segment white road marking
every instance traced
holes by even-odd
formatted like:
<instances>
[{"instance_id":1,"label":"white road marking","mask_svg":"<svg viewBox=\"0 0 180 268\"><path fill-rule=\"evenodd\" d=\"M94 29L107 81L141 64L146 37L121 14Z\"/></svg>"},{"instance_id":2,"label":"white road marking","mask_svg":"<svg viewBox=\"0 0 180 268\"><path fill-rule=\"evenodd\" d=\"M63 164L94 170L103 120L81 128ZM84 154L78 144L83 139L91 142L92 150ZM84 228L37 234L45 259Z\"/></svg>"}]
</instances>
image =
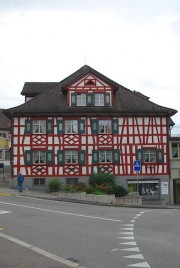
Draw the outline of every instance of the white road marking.
<instances>
[{"instance_id":1,"label":"white road marking","mask_svg":"<svg viewBox=\"0 0 180 268\"><path fill-rule=\"evenodd\" d=\"M117 249L112 249L111 252L118 251L120 250L116 248Z\"/></svg>"},{"instance_id":2,"label":"white road marking","mask_svg":"<svg viewBox=\"0 0 180 268\"><path fill-rule=\"evenodd\" d=\"M133 232L119 232L119 234L124 235L133 235Z\"/></svg>"},{"instance_id":3,"label":"white road marking","mask_svg":"<svg viewBox=\"0 0 180 268\"><path fill-rule=\"evenodd\" d=\"M69 267L77 267L80 265L72 262L56 255L39 248L35 247L32 245L25 242L9 236L2 233L0 233L0 237L12 242L29 249L40 254L44 256L52 259L60 263L67 265Z\"/></svg>"},{"instance_id":4,"label":"white road marking","mask_svg":"<svg viewBox=\"0 0 180 268\"><path fill-rule=\"evenodd\" d=\"M141 216L141 214L137 214L136 216Z\"/></svg>"},{"instance_id":5,"label":"white road marking","mask_svg":"<svg viewBox=\"0 0 180 268\"><path fill-rule=\"evenodd\" d=\"M125 245L129 245L136 246L138 244L134 241L130 242L122 242L117 244L120 244Z\"/></svg>"},{"instance_id":6,"label":"white road marking","mask_svg":"<svg viewBox=\"0 0 180 268\"><path fill-rule=\"evenodd\" d=\"M130 226L128 227L133 226L134 226L134 224L122 224L122 226Z\"/></svg>"},{"instance_id":7,"label":"white road marking","mask_svg":"<svg viewBox=\"0 0 180 268\"><path fill-rule=\"evenodd\" d=\"M134 236L129 236L125 237L118 237L119 239L123 239L134 240Z\"/></svg>"},{"instance_id":8,"label":"white road marking","mask_svg":"<svg viewBox=\"0 0 180 268\"><path fill-rule=\"evenodd\" d=\"M11 213L11 211L8 211L0 210L0 214L4 214Z\"/></svg>"},{"instance_id":9,"label":"white road marking","mask_svg":"<svg viewBox=\"0 0 180 268\"><path fill-rule=\"evenodd\" d=\"M124 258L129 258L140 259L144 259L143 255L141 254L133 254L135 255L124 256Z\"/></svg>"},{"instance_id":10,"label":"white road marking","mask_svg":"<svg viewBox=\"0 0 180 268\"><path fill-rule=\"evenodd\" d=\"M149 264L147 262L144 262L140 263L128 265L130 267L139 267L150 268Z\"/></svg>"},{"instance_id":11,"label":"white road marking","mask_svg":"<svg viewBox=\"0 0 180 268\"><path fill-rule=\"evenodd\" d=\"M132 231L133 231L133 228L131 227L125 228L127 227L123 228L125 227L119 229L123 230Z\"/></svg>"},{"instance_id":12,"label":"white road marking","mask_svg":"<svg viewBox=\"0 0 180 268\"><path fill-rule=\"evenodd\" d=\"M134 219L138 219L138 217L136 216L134 217L132 218Z\"/></svg>"},{"instance_id":13,"label":"white road marking","mask_svg":"<svg viewBox=\"0 0 180 268\"><path fill-rule=\"evenodd\" d=\"M132 251L139 252L140 251L138 247L134 247L132 248L128 248L122 249L120 250L128 251Z\"/></svg>"},{"instance_id":14,"label":"white road marking","mask_svg":"<svg viewBox=\"0 0 180 268\"><path fill-rule=\"evenodd\" d=\"M118 222L122 222L122 220L111 219L109 218L104 218L92 216L78 214L70 213L59 211L51 210L37 207L33 207L29 206L16 204L4 202L0 202L0 204L4 204L14 206L28 208L38 210L49 212L55 213L68 215L80 217L95 219L103 220L108 221Z\"/></svg>"},{"instance_id":15,"label":"white road marking","mask_svg":"<svg viewBox=\"0 0 180 268\"><path fill-rule=\"evenodd\" d=\"M135 223L137 221L134 220L129 221Z\"/></svg>"}]
</instances>

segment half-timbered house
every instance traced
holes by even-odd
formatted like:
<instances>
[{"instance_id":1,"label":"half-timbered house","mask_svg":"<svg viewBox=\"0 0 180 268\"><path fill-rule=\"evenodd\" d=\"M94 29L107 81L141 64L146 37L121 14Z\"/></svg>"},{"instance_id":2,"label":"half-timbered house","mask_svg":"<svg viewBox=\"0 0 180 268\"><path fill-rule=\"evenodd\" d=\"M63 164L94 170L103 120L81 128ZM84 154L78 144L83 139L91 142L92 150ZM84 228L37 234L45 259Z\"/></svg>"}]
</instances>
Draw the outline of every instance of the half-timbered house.
<instances>
[{"instance_id":1,"label":"half-timbered house","mask_svg":"<svg viewBox=\"0 0 180 268\"><path fill-rule=\"evenodd\" d=\"M169 127L170 117L175 114L176 110L164 107L151 102L149 98L138 92L125 88L107 77L86 65L81 68L60 82L50 83L25 83L21 94L25 96L25 104L6 110L6 114L12 119L12 176L15 185L19 169L25 176L25 184L31 187L46 186L49 180L53 178L59 178L63 184L67 183L88 182L90 174L99 170L115 174L116 183L135 191L137 180L137 174L134 169L134 160L141 160L141 169L138 175L139 193L145 197L158 198L166 198L168 203L169 196L161 191L161 186L163 182L169 183L170 166L169 161Z\"/></svg>"}]
</instances>

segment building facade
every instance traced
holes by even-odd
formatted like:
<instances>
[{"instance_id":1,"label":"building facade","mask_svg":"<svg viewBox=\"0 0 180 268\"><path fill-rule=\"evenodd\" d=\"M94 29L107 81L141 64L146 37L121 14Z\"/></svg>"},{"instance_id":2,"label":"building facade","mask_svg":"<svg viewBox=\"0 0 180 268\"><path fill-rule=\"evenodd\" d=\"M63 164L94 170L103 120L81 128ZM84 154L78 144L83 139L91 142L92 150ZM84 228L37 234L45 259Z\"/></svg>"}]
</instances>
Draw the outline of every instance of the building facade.
<instances>
[{"instance_id":1,"label":"building facade","mask_svg":"<svg viewBox=\"0 0 180 268\"><path fill-rule=\"evenodd\" d=\"M3 178L10 177L10 144L11 136L10 138L11 123L10 119L3 113L3 109L0 109L0 178L5 179Z\"/></svg>"},{"instance_id":2,"label":"building facade","mask_svg":"<svg viewBox=\"0 0 180 268\"><path fill-rule=\"evenodd\" d=\"M174 135L173 133L170 138L170 144L169 142L170 148L170 188L171 204L180 204L180 127L175 127Z\"/></svg>"},{"instance_id":3,"label":"building facade","mask_svg":"<svg viewBox=\"0 0 180 268\"><path fill-rule=\"evenodd\" d=\"M169 189L170 164L169 159L169 127L170 117L175 114L176 110L160 106L152 102L145 96L138 92L130 90L113 81L90 67L86 65L58 83L25 83L21 94L25 96L25 103L17 107L5 111L12 121L12 178L16 179L19 169L25 176L25 184L34 187L46 186L49 180L53 178L59 178L62 183L72 183L83 182L87 183L91 174L100 170L114 174L117 183L132 191L136 190L138 185L139 193L146 199L165 199L168 204L170 202ZM138 175L134 169L134 160L140 160L141 169Z\"/></svg>"}]
</instances>

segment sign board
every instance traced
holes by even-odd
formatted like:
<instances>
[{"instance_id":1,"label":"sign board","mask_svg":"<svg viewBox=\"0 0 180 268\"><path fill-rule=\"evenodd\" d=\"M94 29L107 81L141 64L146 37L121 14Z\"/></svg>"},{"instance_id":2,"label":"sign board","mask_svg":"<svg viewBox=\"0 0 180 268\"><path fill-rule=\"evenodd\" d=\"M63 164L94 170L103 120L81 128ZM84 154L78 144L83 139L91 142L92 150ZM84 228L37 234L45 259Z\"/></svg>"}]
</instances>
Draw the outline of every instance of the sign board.
<instances>
[{"instance_id":1,"label":"sign board","mask_svg":"<svg viewBox=\"0 0 180 268\"><path fill-rule=\"evenodd\" d=\"M0 168L4 168L4 163L0 163Z\"/></svg>"},{"instance_id":2,"label":"sign board","mask_svg":"<svg viewBox=\"0 0 180 268\"><path fill-rule=\"evenodd\" d=\"M139 160L135 160L134 163L134 171L138 172L139 171L141 170L141 161Z\"/></svg>"},{"instance_id":3,"label":"sign board","mask_svg":"<svg viewBox=\"0 0 180 268\"><path fill-rule=\"evenodd\" d=\"M167 195L168 193L168 182L161 182L161 194L163 195Z\"/></svg>"}]
</instances>

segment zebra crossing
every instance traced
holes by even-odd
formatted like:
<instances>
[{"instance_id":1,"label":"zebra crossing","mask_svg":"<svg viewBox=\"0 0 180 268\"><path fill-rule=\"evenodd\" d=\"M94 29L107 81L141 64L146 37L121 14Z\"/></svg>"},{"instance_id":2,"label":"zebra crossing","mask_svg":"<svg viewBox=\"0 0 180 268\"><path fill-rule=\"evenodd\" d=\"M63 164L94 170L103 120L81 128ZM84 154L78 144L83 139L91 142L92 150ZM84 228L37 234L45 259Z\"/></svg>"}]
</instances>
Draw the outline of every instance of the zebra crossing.
<instances>
[{"instance_id":1,"label":"zebra crossing","mask_svg":"<svg viewBox=\"0 0 180 268\"><path fill-rule=\"evenodd\" d=\"M121 241L119 242L118 243L119 247L115 249L111 250L111 252L115 251L119 251L119 250L125 253L126 254L122 257L124 258L134 260L134 263L132 264L127 265L127 267L136 267L151 268L151 267L147 261L145 259L143 255L140 251L134 237L134 226L137 220L145 213L149 211L144 211L136 214L130 221L130 223L125 224L121 224L121 227L119 227L118 238Z\"/></svg>"}]
</instances>

